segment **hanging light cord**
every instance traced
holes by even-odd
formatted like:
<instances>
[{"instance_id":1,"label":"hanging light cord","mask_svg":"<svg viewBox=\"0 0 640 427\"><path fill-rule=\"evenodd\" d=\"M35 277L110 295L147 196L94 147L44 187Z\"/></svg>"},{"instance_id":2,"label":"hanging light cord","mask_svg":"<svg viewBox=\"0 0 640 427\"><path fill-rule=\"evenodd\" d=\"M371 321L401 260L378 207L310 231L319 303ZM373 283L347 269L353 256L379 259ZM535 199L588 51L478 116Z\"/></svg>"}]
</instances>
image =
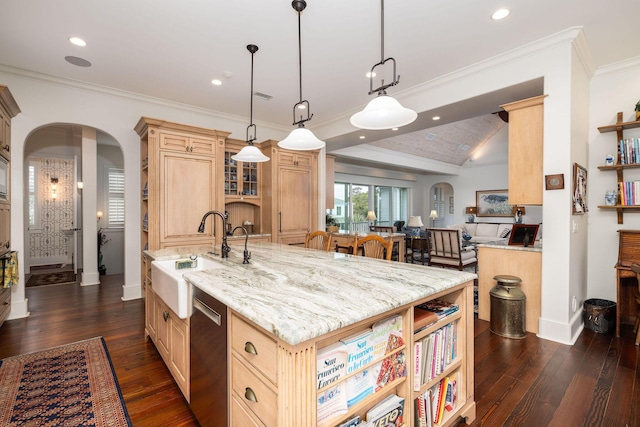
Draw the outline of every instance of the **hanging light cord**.
<instances>
[{"instance_id":1,"label":"hanging light cord","mask_svg":"<svg viewBox=\"0 0 640 427\"><path fill-rule=\"evenodd\" d=\"M372 67L370 73L370 91L367 93L370 95L377 92L379 95L386 94L386 89L393 86L398 85L400 76L396 72L396 62L394 58L390 57L386 59L384 57L384 0L381 0L381 61ZM383 66L387 61L391 61L393 65L393 80L391 83L384 85L384 79L381 80L381 86L373 90L373 77L375 68L379 66Z\"/></svg>"},{"instance_id":2,"label":"hanging light cord","mask_svg":"<svg viewBox=\"0 0 640 427\"><path fill-rule=\"evenodd\" d=\"M253 145L253 143L256 139L256 127L253 123L253 97L254 67L254 55L258 48L256 45L247 45L247 49L251 52L251 74L250 97L250 124L247 128L246 135L246 141L248 145ZM250 129L253 128L252 134L250 137Z\"/></svg>"},{"instance_id":3,"label":"hanging light cord","mask_svg":"<svg viewBox=\"0 0 640 427\"><path fill-rule=\"evenodd\" d=\"M302 64L301 51L302 53L301 44L301 13L306 7L306 2L303 0L292 0L292 7L298 12L298 42L299 64L299 102L294 105L293 110L293 125L298 125L298 127L304 127L304 123L310 120L314 116L310 112L310 106L308 100L303 100L302 93ZM307 112L307 116L306 120L301 114L300 119L296 121L296 109L305 109Z\"/></svg>"}]
</instances>

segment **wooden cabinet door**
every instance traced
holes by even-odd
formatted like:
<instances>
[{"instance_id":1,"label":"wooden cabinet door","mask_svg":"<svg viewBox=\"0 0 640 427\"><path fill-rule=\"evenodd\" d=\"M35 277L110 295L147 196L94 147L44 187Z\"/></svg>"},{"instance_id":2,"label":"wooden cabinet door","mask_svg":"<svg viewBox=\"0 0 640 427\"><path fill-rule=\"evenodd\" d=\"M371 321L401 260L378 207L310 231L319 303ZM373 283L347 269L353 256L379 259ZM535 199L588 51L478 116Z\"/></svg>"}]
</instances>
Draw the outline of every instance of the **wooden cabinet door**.
<instances>
[{"instance_id":1,"label":"wooden cabinet door","mask_svg":"<svg viewBox=\"0 0 640 427\"><path fill-rule=\"evenodd\" d=\"M150 281L148 281L146 286L145 295L145 325L146 331L150 338L155 342L157 338L157 308L155 298L156 300L155 294L152 288L152 285Z\"/></svg>"},{"instance_id":2,"label":"wooden cabinet door","mask_svg":"<svg viewBox=\"0 0 640 427\"><path fill-rule=\"evenodd\" d=\"M201 138L197 138L191 137L189 143L189 151L194 154L200 154L210 156L215 156L216 146L215 140L211 139Z\"/></svg>"},{"instance_id":3,"label":"wooden cabinet door","mask_svg":"<svg viewBox=\"0 0 640 427\"><path fill-rule=\"evenodd\" d=\"M169 150L181 152L189 152L189 137L186 135L177 134L165 132L160 132L159 145L160 150Z\"/></svg>"},{"instance_id":4,"label":"wooden cabinet door","mask_svg":"<svg viewBox=\"0 0 640 427\"><path fill-rule=\"evenodd\" d=\"M10 117L0 108L0 154L10 161L10 153L11 145L10 141L11 129L11 124Z\"/></svg>"},{"instance_id":5,"label":"wooden cabinet door","mask_svg":"<svg viewBox=\"0 0 640 427\"><path fill-rule=\"evenodd\" d=\"M0 253L6 252L11 246L11 225L10 204L6 203L1 203L0 206Z\"/></svg>"},{"instance_id":6,"label":"wooden cabinet door","mask_svg":"<svg viewBox=\"0 0 640 427\"><path fill-rule=\"evenodd\" d=\"M305 233L311 229L312 219L312 203L311 198L313 194L311 170L306 168L300 168L282 167L279 172L279 219L278 217L280 234L295 233Z\"/></svg>"},{"instance_id":7,"label":"wooden cabinet door","mask_svg":"<svg viewBox=\"0 0 640 427\"><path fill-rule=\"evenodd\" d=\"M210 233L212 223L215 218L207 220L207 227L204 234L198 233L198 227L204 214L215 208L215 159L211 157L204 157L167 152L162 152L160 156L160 243L185 242L207 242L211 240Z\"/></svg>"},{"instance_id":8,"label":"wooden cabinet door","mask_svg":"<svg viewBox=\"0 0 640 427\"><path fill-rule=\"evenodd\" d=\"M170 367L177 377L177 382L188 392L186 385L189 380L189 361L190 357L189 340L189 330L187 325L182 319L176 318L171 318L169 324L170 332Z\"/></svg>"},{"instance_id":9,"label":"wooden cabinet door","mask_svg":"<svg viewBox=\"0 0 640 427\"><path fill-rule=\"evenodd\" d=\"M165 361L167 360L170 352L170 316L168 307L165 306L160 298L156 297L155 299L156 311L156 346Z\"/></svg>"}]
</instances>

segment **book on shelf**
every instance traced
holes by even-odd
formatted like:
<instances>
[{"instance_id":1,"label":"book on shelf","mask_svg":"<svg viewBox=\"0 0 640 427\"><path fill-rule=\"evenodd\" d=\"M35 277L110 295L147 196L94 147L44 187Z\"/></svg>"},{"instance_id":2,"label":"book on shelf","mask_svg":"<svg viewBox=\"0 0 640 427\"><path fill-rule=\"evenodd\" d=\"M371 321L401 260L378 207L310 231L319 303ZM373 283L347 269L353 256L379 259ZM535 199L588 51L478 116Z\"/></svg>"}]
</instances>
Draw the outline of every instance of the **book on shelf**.
<instances>
[{"instance_id":1,"label":"book on shelf","mask_svg":"<svg viewBox=\"0 0 640 427\"><path fill-rule=\"evenodd\" d=\"M366 397L374 393L375 389L375 373L370 369L365 369L358 372L354 375L350 377L342 384L346 384L346 404L348 408L359 402Z\"/></svg>"},{"instance_id":2,"label":"book on shelf","mask_svg":"<svg viewBox=\"0 0 640 427\"><path fill-rule=\"evenodd\" d=\"M414 307L414 334L437 322L438 318L437 314L433 311L424 309L418 306Z\"/></svg>"},{"instance_id":3,"label":"book on shelf","mask_svg":"<svg viewBox=\"0 0 640 427\"><path fill-rule=\"evenodd\" d=\"M372 328L373 358L378 359L386 354L390 335L402 337L402 315L395 315L388 318L386 318L375 323Z\"/></svg>"},{"instance_id":4,"label":"book on shelf","mask_svg":"<svg viewBox=\"0 0 640 427\"><path fill-rule=\"evenodd\" d=\"M374 360L373 354L372 329L369 328L339 340L345 344L347 352L347 374L350 374L365 366Z\"/></svg>"},{"instance_id":5,"label":"book on shelf","mask_svg":"<svg viewBox=\"0 0 640 427\"><path fill-rule=\"evenodd\" d=\"M321 422L334 416L347 414L348 410L346 385L344 381L335 386L327 388L317 394L317 421Z\"/></svg>"},{"instance_id":6,"label":"book on shelf","mask_svg":"<svg viewBox=\"0 0 640 427\"><path fill-rule=\"evenodd\" d=\"M438 398L436 407L436 411L434 415L434 424L441 424L443 418L445 407L446 392L449 379L448 377L444 377L438 384Z\"/></svg>"},{"instance_id":7,"label":"book on shelf","mask_svg":"<svg viewBox=\"0 0 640 427\"><path fill-rule=\"evenodd\" d=\"M439 319L443 318L456 312L459 310L459 305L457 304L442 300L436 299L417 305L416 307L425 310L430 311L435 313Z\"/></svg>"},{"instance_id":8,"label":"book on shelf","mask_svg":"<svg viewBox=\"0 0 640 427\"><path fill-rule=\"evenodd\" d=\"M395 353L390 354L381 361L375 364L373 369L375 381L375 391L379 390L389 383L395 380L406 376L406 362L404 349ZM401 337L390 333L384 354L390 353L404 346L404 341Z\"/></svg>"},{"instance_id":9,"label":"book on shelf","mask_svg":"<svg viewBox=\"0 0 640 427\"><path fill-rule=\"evenodd\" d=\"M331 345L318 350L316 358L317 376L317 389L320 389L329 385L337 382L347 374L347 349L345 344L339 341Z\"/></svg>"},{"instance_id":10,"label":"book on shelf","mask_svg":"<svg viewBox=\"0 0 640 427\"><path fill-rule=\"evenodd\" d=\"M458 322L457 320L438 329L415 343L419 349L415 351L415 363L413 367L414 381L414 391L419 391L420 386L424 384L443 372L456 358L458 354L457 344Z\"/></svg>"},{"instance_id":11,"label":"book on shelf","mask_svg":"<svg viewBox=\"0 0 640 427\"><path fill-rule=\"evenodd\" d=\"M361 417L357 415L356 415L338 426L339 427L356 427L361 425Z\"/></svg>"},{"instance_id":12,"label":"book on shelf","mask_svg":"<svg viewBox=\"0 0 640 427\"><path fill-rule=\"evenodd\" d=\"M422 383L422 372L424 355L422 353L423 340L419 340L414 343L414 391L419 391Z\"/></svg>"},{"instance_id":13,"label":"book on shelf","mask_svg":"<svg viewBox=\"0 0 640 427\"><path fill-rule=\"evenodd\" d=\"M457 398L457 378L451 376L447 384L447 389L445 397L445 406L444 406L447 411L451 412L455 410Z\"/></svg>"},{"instance_id":14,"label":"book on shelf","mask_svg":"<svg viewBox=\"0 0 640 427\"><path fill-rule=\"evenodd\" d=\"M431 409L432 405L431 400L431 390L428 389L423 393L416 397L414 406L415 408L415 419L414 426L419 427L432 427L433 423L431 413Z\"/></svg>"},{"instance_id":15,"label":"book on shelf","mask_svg":"<svg viewBox=\"0 0 640 427\"><path fill-rule=\"evenodd\" d=\"M391 394L368 411L366 415L367 426L376 427L399 426L403 425L404 403L404 398L400 397L395 394Z\"/></svg>"}]
</instances>

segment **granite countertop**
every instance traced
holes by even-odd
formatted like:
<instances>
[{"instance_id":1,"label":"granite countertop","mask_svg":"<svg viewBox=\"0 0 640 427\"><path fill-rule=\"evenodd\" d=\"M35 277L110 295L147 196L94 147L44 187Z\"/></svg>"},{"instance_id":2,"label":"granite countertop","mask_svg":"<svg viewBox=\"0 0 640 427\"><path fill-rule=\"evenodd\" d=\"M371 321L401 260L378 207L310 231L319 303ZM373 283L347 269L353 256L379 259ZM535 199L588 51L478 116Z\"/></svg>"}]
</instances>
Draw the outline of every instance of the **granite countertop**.
<instances>
[{"instance_id":1,"label":"granite countertop","mask_svg":"<svg viewBox=\"0 0 640 427\"><path fill-rule=\"evenodd\" d=\"M508 245L508 241L505 240L504 242L489 242L476 245L479 247L496 248L500 249L521 251L538 252L542 252L542 245L540 240L536 241L534 245L526 247L522 246L512 245Z\"/></svg>"},{"instance_id":2,"label":"granite countertop","mask_svg":"<svg viewBox=\"0 0 640 427\"><path fill-rule=\"evenodd\" d=\"M232 249L229 258L212 257L225 268L185 273L183 278L289 344L294 345L404 305L476 278L475 274L446 269L387 261L264 242L255 242L248 247L252 255L250 264L242 264L242 251ZM176 258L194 253L206 254L212 247L174 248L146 252L155 258Z\"/></svg>"}]
</instances>

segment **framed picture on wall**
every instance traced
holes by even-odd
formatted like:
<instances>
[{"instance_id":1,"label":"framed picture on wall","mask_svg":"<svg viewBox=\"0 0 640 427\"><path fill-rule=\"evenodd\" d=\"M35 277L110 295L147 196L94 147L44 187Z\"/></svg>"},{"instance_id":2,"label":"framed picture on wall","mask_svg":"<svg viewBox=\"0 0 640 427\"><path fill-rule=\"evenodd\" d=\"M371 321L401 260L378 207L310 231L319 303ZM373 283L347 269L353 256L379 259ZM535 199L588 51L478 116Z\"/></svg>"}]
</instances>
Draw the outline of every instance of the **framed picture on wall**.
<instances>
[{"instance_id":1,"label":"framed picture on wall","mask_svg":"<svg viewBox=\"0 0 640 427\"><path fill-rule=\"evenodd\" d=\"M574 163L574 171L572 203L572 214L583 214L588 212L587 197L587 170L583 167L576 163Z\"/></svg>"},{"instance_id":2,"label":"framed picture on wall","mask_svg":"<svg viewBox=\"0 0 640 427\"><path fill-rule=\"evenodd\" d=\"M476 216L481 217L510 217L512 214L512 207L508 202L508 190L494 190L476 191L476 202L477 212Z\"/></svg>"}]
</instances>

